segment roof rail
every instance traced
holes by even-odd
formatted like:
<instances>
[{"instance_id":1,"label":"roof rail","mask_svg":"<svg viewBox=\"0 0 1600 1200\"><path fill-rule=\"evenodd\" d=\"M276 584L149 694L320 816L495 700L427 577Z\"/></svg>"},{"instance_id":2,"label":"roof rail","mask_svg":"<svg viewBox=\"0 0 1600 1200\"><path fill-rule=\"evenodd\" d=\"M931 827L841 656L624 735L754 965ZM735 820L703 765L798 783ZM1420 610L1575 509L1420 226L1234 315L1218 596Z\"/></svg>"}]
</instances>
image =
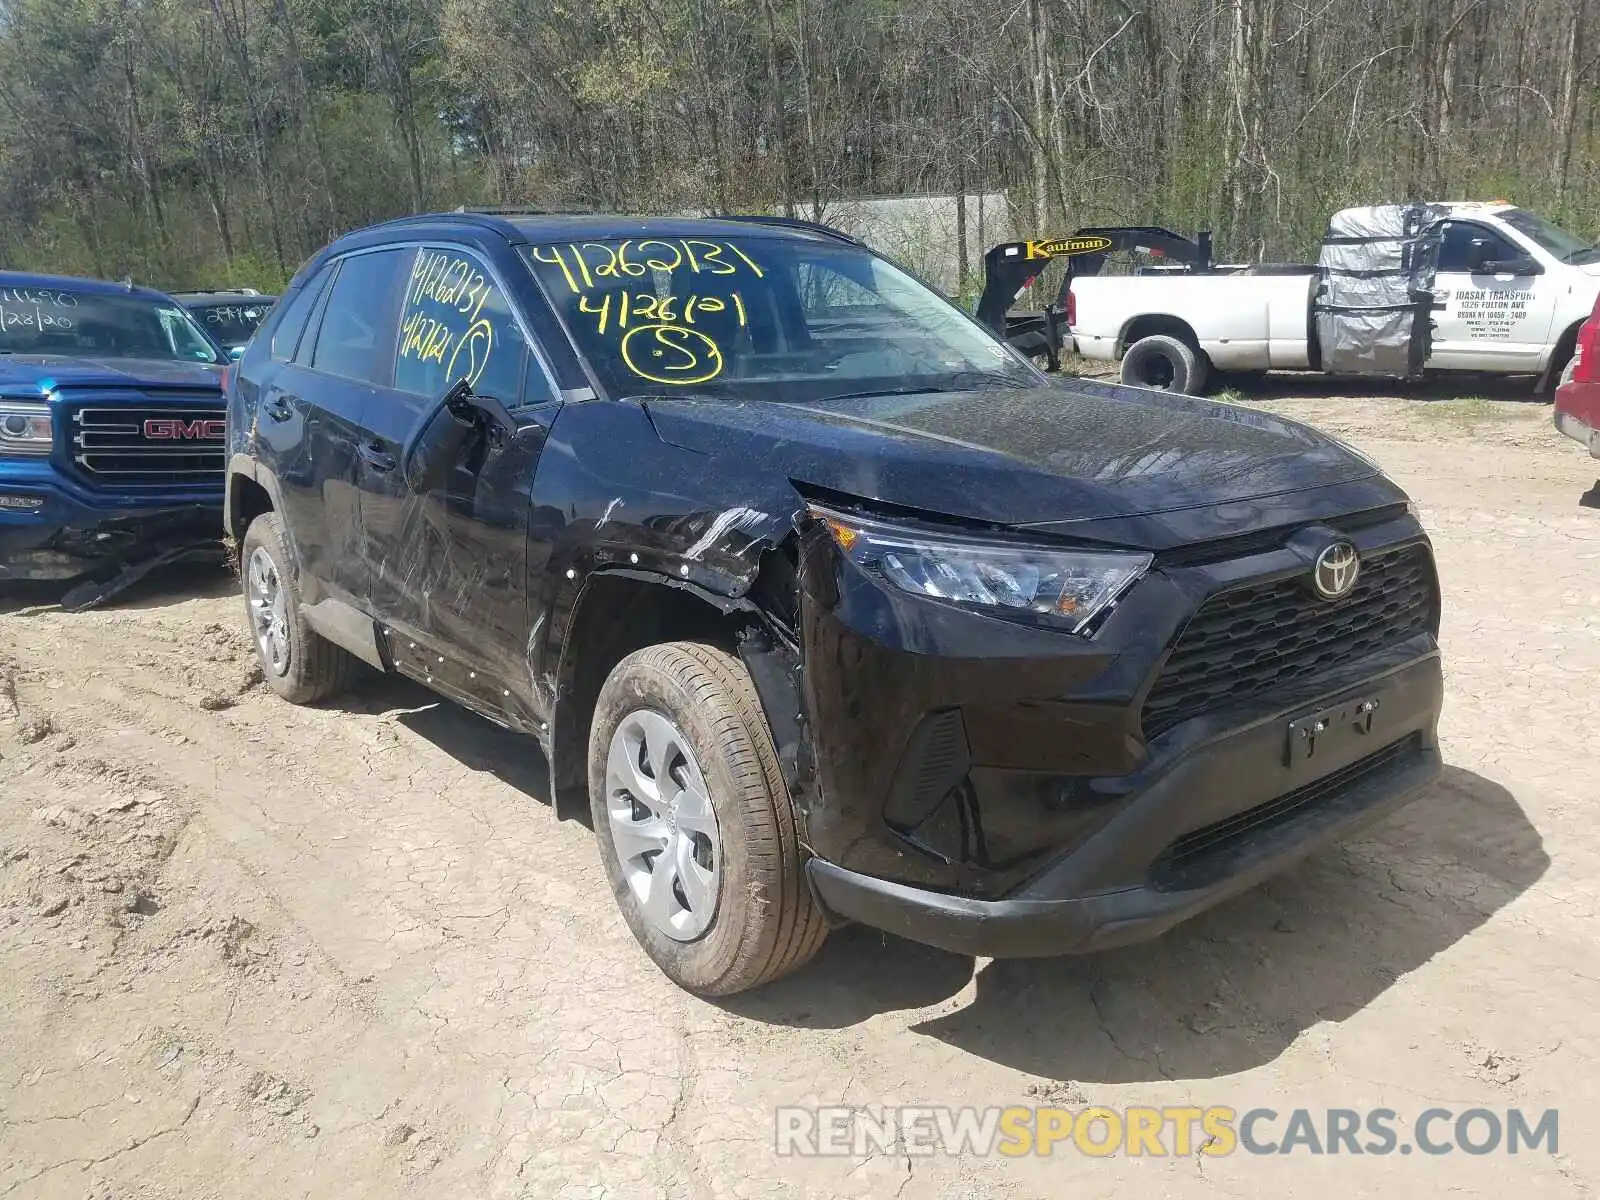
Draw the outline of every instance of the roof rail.
<instances>
[{"instance_id":1,"label":"roof rail","mask_svg":"<svg viewBox=\"0 0 1600 1200\"><path fill-rule=\"evenodd\" d=\"M597 210L586 208L518 206L473 206L461 205L452 210L455 214L477 214L497 216L576 215L595 215Z\"/></svg>"},{"instance_id":2,"label":"roof rail","mask_svg":"<svg viewBox=\"0 0 1600 1200\"><path fill-rule=\"evenodd\" d=\"M798 218L757 214L730 214L710 218L717 220L736 221L798 229L817 233L850 243L858 245L862 244L859 239L848 233L835 227L819 222Z\"/></svg>"}]
</instances>

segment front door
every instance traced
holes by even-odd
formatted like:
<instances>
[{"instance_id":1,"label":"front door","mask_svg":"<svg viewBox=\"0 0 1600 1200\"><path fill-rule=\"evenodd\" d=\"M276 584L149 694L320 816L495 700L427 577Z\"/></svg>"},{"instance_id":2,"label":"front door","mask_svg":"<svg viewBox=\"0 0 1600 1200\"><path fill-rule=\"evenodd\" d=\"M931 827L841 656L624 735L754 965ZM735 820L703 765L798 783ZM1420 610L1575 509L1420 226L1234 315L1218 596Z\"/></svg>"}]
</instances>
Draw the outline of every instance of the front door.
<instances>
[{"instance_id":1,"label":"front door","mask_svg":"<svg viewBox=\"0 0 1600 1200\"><path fill-rule=\"evenodd\" d=\"M370 479L361 499L362 542L371 571L371 607L380 619L432 650L436 658L513 686L526 683L525 650L530 623L525 584L528 491L557 403L530 353L527 338L494 275L474 253L456 248L419 249L404 290L392 387L382 390L365 421L373 446L403 469ZM493 397L516 415L515 431L480 431L464 449L443 484L418 492L406 481L403 464L406 448L432 421L450 419L438 411L441 395L463 378L478 394ZM524 375L538 382L524 388Z\"/></svg>"},{"instance_id":2,"label":"front door","mask_svg":"<svg viewBox=\"0 0 1600 1200\"><path fill-rule=\"evenodd\" d=\"M1503 234L1476 221L1446 221L1434 289L1434 333L1429 368L1509 373L1537 371L1551 335L1557 299L1542 274L1516 274L1494 268L1529 258L1528 252Z\"/></svg>"}]
</instances>

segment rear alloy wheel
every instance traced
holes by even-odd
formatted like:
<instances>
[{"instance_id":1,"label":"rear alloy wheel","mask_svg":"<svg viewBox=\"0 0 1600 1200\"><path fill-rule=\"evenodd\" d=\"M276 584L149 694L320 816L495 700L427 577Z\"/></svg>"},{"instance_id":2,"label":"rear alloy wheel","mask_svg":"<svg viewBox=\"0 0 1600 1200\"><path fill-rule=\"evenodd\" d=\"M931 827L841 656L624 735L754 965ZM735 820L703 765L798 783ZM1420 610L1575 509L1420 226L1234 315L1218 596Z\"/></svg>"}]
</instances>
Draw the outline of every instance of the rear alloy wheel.
<instances>
[{"instance_id":1,"label":"rear alloy wheel","mask_svg":"<svg viewBox=\"0 0 1600 1200\"><path fill-rule=\"evenodd\" d=\"M1149 335L1136 341L1127 349L1122 360L1120 378L1122 383L1133 386L1197 395L1203 391L1208 374L1208 362L1202 353L1179 338L1168 335Z\"/></svg>"},{"instance_id":2,"label":"rear alloy wheel","mask_svg":"<svg viewBox=\"0 0 1600 1200\"><path fill-rule=\"evenodd\" d=\"M298 584L293 573L278 514L269 512L255 518L247 530L240 551L242 583L249 626L266 683L282 697L294 703L307 704L347 690L359 672L359 662L348 652L318 635L303 620Z\"/></svg>"},{"instance_id":3,"label":"rear alloy wheel","mask_svg":"<svg viewBox=\"0 0 1600 1200\"><path fill-rule=\"evenodd\" d=\"M591 813L602 861L625 922L651 959L678 985L703 996L725 996L760 986L794 970L813 956L825 938L827 925L806 884L798 823L754 685L739 658L706 644L679 642L650 646L623 659L604 683L594 713L589 746Z\"/></svg>"}]
</instances>

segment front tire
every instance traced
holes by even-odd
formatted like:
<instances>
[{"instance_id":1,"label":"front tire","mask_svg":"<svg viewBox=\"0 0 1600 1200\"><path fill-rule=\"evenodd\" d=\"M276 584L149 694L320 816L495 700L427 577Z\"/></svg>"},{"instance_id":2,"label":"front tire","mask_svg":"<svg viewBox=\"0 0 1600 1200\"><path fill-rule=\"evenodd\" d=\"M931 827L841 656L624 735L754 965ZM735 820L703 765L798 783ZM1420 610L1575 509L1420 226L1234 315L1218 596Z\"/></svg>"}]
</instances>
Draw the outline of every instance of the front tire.
<instances>
[{"instance_id":1,"label":"front tire","mask_svg":"<svg viewBox=\"0 0 1600 1200\"><path fill-rule=\"evenodd\" d=\"M296 704L309 704L347 690L359 673L359 662L345 650L321 637L307 626L303 618L299 585L277 513L267 512L252 520L240 549L240 572L250 630L266 683L282 698Z\"/></svg>"},{"instance_id":2,"label":"front tire","mask_svg":"<svg viewBox=\"0 0 1600 1200\"><path fill-rule=\"evenodd\" d=\"M600 854L619 907L635 938L661 970L682 988L703 996L727 996L773 981L806 963L822 945L828 927L806 884L798 823L749 672L736 657L701 643L675 642L648 647L624 658L607 678L596 705L588 748L591 809Z\"/></svg>"},{"instance_id":3,"label":"front tire","mask_svg":"<svg viewBox=\"0 0 1600 1200\"><path fill-rule=\"evenodd\" d=\"M1208 374L1208 361L1203 353L1179 338L1168 335L1149 335L1138 340L1128 347L1122 360L1120 378L1123 384L1199 396L1204 389Z\"/></svg>"}]
</instances>

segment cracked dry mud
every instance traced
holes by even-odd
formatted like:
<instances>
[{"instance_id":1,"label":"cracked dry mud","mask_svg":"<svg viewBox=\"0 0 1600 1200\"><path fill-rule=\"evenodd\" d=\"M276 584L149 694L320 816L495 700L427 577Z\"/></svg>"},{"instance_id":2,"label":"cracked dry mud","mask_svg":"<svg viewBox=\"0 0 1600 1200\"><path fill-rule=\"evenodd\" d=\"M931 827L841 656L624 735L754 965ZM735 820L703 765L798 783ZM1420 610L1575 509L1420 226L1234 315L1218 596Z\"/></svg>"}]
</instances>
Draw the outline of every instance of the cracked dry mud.
<instances>
[{"instance_id":1,"label":"cracked dry mud","mask_svg":"<svg viewBox=\"0 0 1600 1200\"><path fill-rule=\"evenodd\" d=\"M75 615L15 599L0 607L0 1197L619 1197L1393 1196L1590 1196L1600 1172L1594 1129L1600 851L1592 754L1600 672L1600 510L1579 506L1596 466L1548 428L1549 408L1519 403L1426 404L1360 394L1308 399L1287 383L1263 403L1317 421L1376 456L1415 496L1436 539L1446 598L1446 776L1428 795L1392 820L1154 943L1084 959L975 963L857 929L838 934L804 975L718 1007L680 994L645 961L613 908L585 826L553 819L537 749L403 682L378 680L322 709L292 709L259 687L231 580L203 574L154 581L107 610ZM1049 1161L879 1155L823 1161L774 1157L773 1106L837 1103L1309 1106L1561 1108L1561 1153L1490 1157L1085 1159L1069 1151Z\"/></svg>"}]
</instances>

